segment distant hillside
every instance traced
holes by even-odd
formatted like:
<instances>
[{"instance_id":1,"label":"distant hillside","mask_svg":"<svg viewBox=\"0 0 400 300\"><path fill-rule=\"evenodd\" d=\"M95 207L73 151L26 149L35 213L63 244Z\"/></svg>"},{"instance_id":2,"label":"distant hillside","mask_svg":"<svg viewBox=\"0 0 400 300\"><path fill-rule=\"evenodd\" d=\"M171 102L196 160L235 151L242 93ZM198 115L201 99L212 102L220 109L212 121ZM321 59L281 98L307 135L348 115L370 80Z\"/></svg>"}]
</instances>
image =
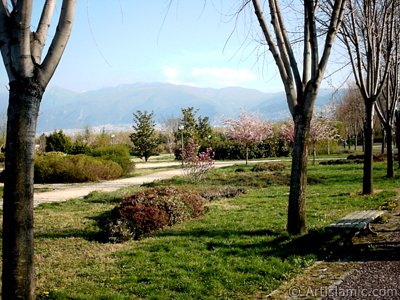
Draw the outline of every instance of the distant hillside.
<instances>
[{"instance_id":1,"label":"distant hillside","mask_svg":"<svg viewBox=\"0 0 400 300\"><path fill-rule=\"evenodd\" d=\"M120 126L132 123L132 113L138 110L154 111L158 123L170 117L179 117L181 108L188 107L194 107L199 110L199 115L208 116L213 123L220 123L223 118L237 116L241 108L254 112L258 112L264 117L270 120L286 119L289 115L284 93L265 93L255 90L235 87L219 89L201 88L175 85L164 83L138 83L136 84L105 88L98 90L78 93L60 88L49 88L46 92L41 106L37 132L51 131L58 129L84 128L86 126L101 126L105 124ZM328 103L332 95L332 90L321 90L317 102L317 106L322 106ZM0 110L5 112L7 105L7 94L0 94Z\"/></svg>"}]
</instances>

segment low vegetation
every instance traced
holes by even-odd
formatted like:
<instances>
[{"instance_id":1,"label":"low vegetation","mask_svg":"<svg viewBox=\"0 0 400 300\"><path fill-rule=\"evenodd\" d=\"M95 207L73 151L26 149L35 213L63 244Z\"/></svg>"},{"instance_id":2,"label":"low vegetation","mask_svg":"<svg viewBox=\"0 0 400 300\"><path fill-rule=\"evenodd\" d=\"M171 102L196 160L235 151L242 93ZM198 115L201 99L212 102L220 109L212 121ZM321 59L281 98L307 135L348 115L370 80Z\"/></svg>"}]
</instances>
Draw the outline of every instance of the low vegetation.
<instances>
[{"instance_id":1,"label":"low vegetation","mask_svg":"<svg viewBox=\"0 0 400 300\"><path fill-rule=\"evenodd\" d=\"M127 174L134 168L134 164L130 160L129 148L122 145L100 147L90 150L89 155L83 154L72 155L61 152L49 152L35 155L35 176L34 178L36 183L63 183L86 182L115 179Z\"/></svg>"},{"instance_id":2,"label":"low vegetation","mask_svg":"<svg viewBox=\"0 0 400 300\"><path fill-rule=\"evenodd\" d=\"M121 177L123 173L123 169L116 163L110 160L99 159L81 154L79 155L65 155L62 153L53 152L43 155L36 155L35 160L35 171L34 178L36 183L64 183L83 182L105 180L115 179Z\"/></svg>"},{"instance_id":3,"label":"low vegetation","mask_svg":"<svg viewBox=\"0 0 400 300\"><path fill-rule=\"evenodd\" d=\"M327 246L330 242L324 234L323 227L353 210L367 209L392 208L397 200L398 179L386 179L384 163L375 163L375 181L377 193L370 196L361 196L362 165L358 164L309 166L309 174L313 181L308 188L307 218L310 232L302 237L291 237L286 232L287 197L289 189L287 183L290 167L283 170L252 172L252 166L239 165L211 171L201 184L191 184L189 180L181 178L156 183L151 187L134 187L113 193L93 193L84 199L71 200L63 203L45 204L35 209L35 240L39 299L236 299L264 297L283 283L302 271L317 260L332 259L336 252ZM206 213L200 218L190 219L172 226L166 225L163 229L139 240L129 240L122 243L101 242L102 229L98 226L104 216L111 216L112 212L123 207L136 207L129 204L150 203L151 193L174 190L197 194L206 199ZM169 216L165 222L170 222Z\"/></svg>"},{"instance_id":4,"label":"low vegetation","mask_svg":"<svg viewBox=\"0 0 400 300\"><path fill-rule=\"evenodd\" d=\"M134 164L132 163L131 158L129 151L129 147L124 145L112 145L110 146L104 146L93 149L90 153L91 156L100 158L105 160L109 160L114 162L118 164L122 169L124 176L134 169Z\"/></svg>"},{"instance_id":5,"label":"low vegetation","mask_svg":"<svg viewBox=\"0 0 400 300\"><path fill-rule=\"evenodd\" d=\"M167 226L171 226L193 218L201 217L204 213L204 207L206 200L198 194L184 189L180 189L173 187L157 187L138 192L131 196L124 199L111 211L110 216L100 223L103 230L104 235L107 240L120 242L128 240L132 238L137 239L146 236Z\"/></svg>"}]
</instances>

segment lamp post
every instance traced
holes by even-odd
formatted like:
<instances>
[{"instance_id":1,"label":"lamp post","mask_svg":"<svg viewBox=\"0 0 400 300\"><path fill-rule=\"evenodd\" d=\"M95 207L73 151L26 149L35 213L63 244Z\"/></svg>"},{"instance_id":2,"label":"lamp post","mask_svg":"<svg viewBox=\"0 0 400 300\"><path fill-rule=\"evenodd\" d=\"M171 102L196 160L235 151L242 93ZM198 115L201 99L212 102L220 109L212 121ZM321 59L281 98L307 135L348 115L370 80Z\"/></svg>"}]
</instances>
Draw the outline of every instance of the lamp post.
<instances>
[{"instance_id":1,"label":"lamp post","mask_svg":"<svg viewBox=\"0 0 400 300\"><path fill-rule=\"evenodd\" d=\"M183 126L182 124L178 126L178 129L181 133L181 161L183 167L183 158L184 142L183 136L184 124Z\"/></svg>"}]
</instances>

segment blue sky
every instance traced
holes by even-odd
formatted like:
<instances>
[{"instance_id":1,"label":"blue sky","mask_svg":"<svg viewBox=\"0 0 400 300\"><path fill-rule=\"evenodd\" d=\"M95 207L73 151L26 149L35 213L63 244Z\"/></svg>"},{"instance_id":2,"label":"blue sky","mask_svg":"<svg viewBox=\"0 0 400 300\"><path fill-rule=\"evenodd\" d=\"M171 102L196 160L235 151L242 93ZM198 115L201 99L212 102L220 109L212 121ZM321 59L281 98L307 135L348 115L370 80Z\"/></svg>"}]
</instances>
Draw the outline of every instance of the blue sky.
<instances>
[{"instance_id":1,"label":"blue sky","mask_svg":"<svg viewBox=\"0 0 400 300\"><path fill-rule=\"evenodd\" d=\"M170 0L153 0L149 1L129 0L78 0L73 31L65 53L49 86L57 86L77 91L91 90L111 86L141 82L166 82L204 87L222 88L228 86L236 86L258 89L269 93L283 90L277 70L270 56L259 55L254 37L248 35L250 27L258 29L255 17L248 13L240 17L237 22L233 15L242 1L238 0L173 0L169 7ZM8 82L3 66L0 72L0 85L5 88ZM35 1L35 9L39 10L41 4ZM62 1L58 1L58 10Z\"/></svg>"}]
</instances>

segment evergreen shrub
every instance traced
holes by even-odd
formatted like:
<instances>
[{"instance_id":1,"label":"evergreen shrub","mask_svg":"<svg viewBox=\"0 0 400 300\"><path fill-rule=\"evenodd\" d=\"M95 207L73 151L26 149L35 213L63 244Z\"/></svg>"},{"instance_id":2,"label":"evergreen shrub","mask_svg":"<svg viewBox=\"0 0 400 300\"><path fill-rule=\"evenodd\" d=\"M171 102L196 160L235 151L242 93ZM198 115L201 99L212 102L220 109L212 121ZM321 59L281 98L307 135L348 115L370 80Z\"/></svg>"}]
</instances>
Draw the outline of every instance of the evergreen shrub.
<instances>
[{"instance_id":1,"label":"evergreen shrub","mask_svg":"<svg viewBox=\"0 0 400 300\"><path fill-rule=\"evenodd\" d=\"M85 182L116 179L122 176L123 172L122 168L117 163L107 160L99 159L81 154L79 155L65 155L57 152L55 153L48 153L45 155L36 155L35 160L35 170L34 177L35 183L64 183Z\"/></svg>"},{"instance_id":2,"label":"evergreen shrub","mask_svg":"<svg viewBox=\"0 0 400 300\"><path fill-rule=\"evenodd\" d=\"M99 157L103 159L112 161L119 164L123 171L124 175L130 172L134 168L134 164L131 160L130 152L129 151L129 147L125 145L112 145L106 146L96 148L91 151L90 155L94 157Z\"/></svg>"}]
</instances>

